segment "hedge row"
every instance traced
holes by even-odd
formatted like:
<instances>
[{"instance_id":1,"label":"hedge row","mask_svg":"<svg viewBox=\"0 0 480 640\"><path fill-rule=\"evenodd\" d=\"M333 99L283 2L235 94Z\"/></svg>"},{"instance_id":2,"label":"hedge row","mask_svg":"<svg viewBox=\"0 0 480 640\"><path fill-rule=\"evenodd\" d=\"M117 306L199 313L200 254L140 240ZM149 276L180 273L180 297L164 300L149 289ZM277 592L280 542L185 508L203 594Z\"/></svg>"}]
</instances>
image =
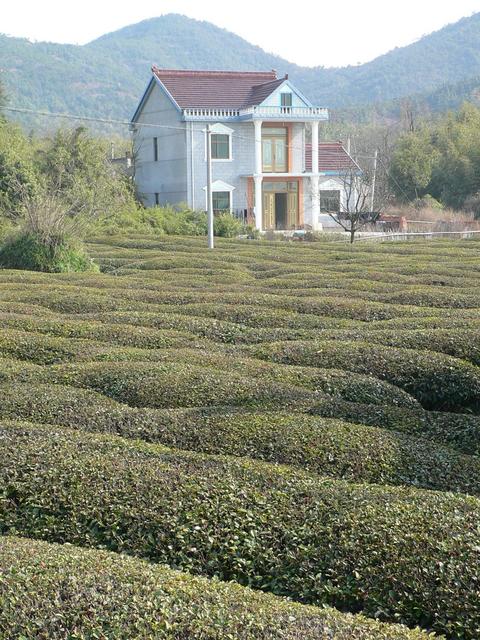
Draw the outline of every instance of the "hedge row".
<instances>
[{"instance_id":1,"label":"hedge row","mask_svg":"<svg viewBox=\"0 0 480 640\"><path fill-rule=\"evenodd\" d=\"M135 407L169 408L203 406L225 404L244 406L287 406L291 404L312 403L318 395L304 388L244 376L235 372L199 366L185 361L169 362L93 362L61 365L49 368L41 377L43 381L89 388L104 394L109 397Z\"/></svg>"},{"instance_id":2,"label":"hedge row","mask_svg":"<svg viewBox=\"0 0 480 640\"><path fill-rule=\"evenodd\" d=\"M399 328L383 330L379 328L374 330L351 328L344 330L327 331L321 334L321 340L350 341L362 341L375 344L419 350L428 350L443 353L458 358L467 360L480 366L480 327L466 326L464 321L463 326L457 328L453 331L449 329L418 329L414 330L403 328Z\"/></svg>"},{"instance_id":3,"label":"hedge row","mask_svg":"<svg viewBox=\"0 0 480 640\"><path fill-rule=\"evenodd\" d=\"M153 561L292 597L306 603L325 604L379 618L433 629L454 639L475 640L480 633L480 600L477 588L480 580L480 501L472 497L408 488L354 485L338 480L329 480L265 463L187 453L115 438L29 425L4 423L0 432L4 454L0 460L3 482L0 516L0 532L97 547L139 555Z\"/></svg>"},{"instance_id":4,"label":"hedge row","mask_svg":"<svg viewBox=\"0 0 480 640\"><path fill-rule=\"evenodd\" d=\"M321 609L299 604L233 584L197 577L116 554L5 536L0 543L0 636L4 638L20 638L58 640L73 638L77 640L117 640L124 638L139 640L190 638L200 640L305 640L314 638L322 640L426 640L433 637L419 630L410 630L399 625L382 624L363 617L340 613L330 608Z\"/></svg>"},{"instance_id":5,"label":"hedge row","mask_svg":"<svg viewBox=\"0 0 480 640\"><path fill-rule=\"evenodd\" d=\"M204 349L200 348L194 349L163 349L156 358L158 361L179 363L183 362L224 371L224 375L228 377L232 371L245 377L257 380L259 384L266 383L275 383L305 388L311 391L341 397L346 400L419 408L419 403L413 397L401 389L371 376L334 369L322 369L318 367L287 366L273 362L247 357L239 357L240 353L233 349L226 351L210 348Z\"/></svg>"},{"instance_id":6,"label":"hedge row","mask_svg":"<svg viewBox=\"0 0 480 640\"><path fill-rule=\"evenodd\" d=\"M439 353L374 345L362 342L289 341L249 347L248 352L258 357L286 364L337 368L364 374L369 374L398 386L417 398L425 408L439 410L480 411L480 368L461 360Z\"/></svg>"},{"instance_id":7,"label":"hedge row","mask_svg":"<svg viewBox=\"0 0 480 640\"><path fill-rule=\"evenodd\" d=\"M480 455L480 417L467 414L426 411L383 405L365 404L357 402L351 402L338 398L330 398L321 400L308 410L311 414L326 417L338 418L353 422L392 430L423 437L442 444L446 444L466 454Z\"/></svg>"},{"instance_id":8,"label":"hedge row","mask_svg":"<svg viewBox=\"0 0 480 640\"><path fill-rule=\"evenodd\" d=\"M417 407L419 403L404 391L379 379L359 374L350 374L341 370L286 366L252 358L236 357L236 352L226 352L202 339L193 340L175 331L158 332L165 342L163 349L142 349L130 347L117 347L89 340L59 338L38 334L8 330L3 332L0 341L0 352L31 363L58 366L27 368L22 373L22 379L28 379L35 383L53 382L92 388L133 406L186 406L211 404L210 400L202 402L199 393L203 388L209 397L216 397L221 404L240 404L243 391L249 397L256 388L254 395L267 398L270 394L269 390L281 385L292 400L301 396L294 388L315 400L316 396L326 394L352 401L383 404L388 403L394 406ZM6 359L0 360L0 377L11 378L11 366ZM202 375L195 377L191 372L192 366L196 372L200 366ZM148 392L152 393L151 402L144 404ZM181 399L181 404L175 404L175 392ZM166 348L176 344L176 348Z\"/></svg>"},{"instance_id":9,"label":"hedge row","mask_svg":"<svg viewBox=\"0 0 480 640\"><path fill-rule=\"evenodd\" d=\"M98 360L156 360L161 357L155 349L190 347L198 346L200 341L193 335L173 330L155 331L155 337L143 335L145 341L151 340L156 344L149 349L143 349L135 346L117 347L108 343L107 339L115 340L115 331L106 330L102 332L102 326L99 322L99 341L82 338L74 338L58 337L54 335L9 329L5 329L0 332L0 357L4 357L22 360L42 365L48 365L65 362L91 361ZM127 342L137 343L142 341L138 333L134 336L127 331L117 331L118 343Z\"/></svg>"},{"instance_id":10,"label":"hedge row","mask_svg":"<svg viewBox=\"0 0 480 640\"><path fill-rule=\"evenodd\" d=\"M0 419L21 419L46 424L60 425L83 431L111 433L177 448L213 454L227 454L298 466L321 475L344 478L351 481L390 484L409 484L438 490L457 491L480 495L480 460L474 456L460 455L451 449L425 440L381 429L318 416L277 412L254 412L225 407L172 411L130 408L90 391L52 385L13 384L0 386Z\"/></svg>"},{"instance_id":11,"label":"hedge row","mask_svg":"<svg viewBox=\"0 0 480 640\"><path fill-rule=\"evenodd\" d=\"M9 331L19 331L46 335L50 338L63 338L89 340L106 343L118 346L153 349L186 345L196 340L188 331L187 323L181 328L176 324L172 323L167 327L151 328L140 325L134 326L127 324L110 325L93 319L87 321L67 319L61 316L42 318L43 317L0 312L0 327ZM7 341L3 340L0 344L0 349L4 348L4 342L15 342L15 338Z\"/></svg>"}]
</instances>

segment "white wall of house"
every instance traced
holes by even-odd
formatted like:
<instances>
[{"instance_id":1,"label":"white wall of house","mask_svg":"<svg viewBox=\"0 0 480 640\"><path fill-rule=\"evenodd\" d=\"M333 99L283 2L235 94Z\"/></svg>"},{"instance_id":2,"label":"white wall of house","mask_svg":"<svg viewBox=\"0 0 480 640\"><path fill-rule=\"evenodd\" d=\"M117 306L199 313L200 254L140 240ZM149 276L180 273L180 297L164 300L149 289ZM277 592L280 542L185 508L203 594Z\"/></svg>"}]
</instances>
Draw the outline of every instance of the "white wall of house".
<instances>
[{"instance_id":1,"label":"white wall of house","mask_svg":"<svg viewBox=\"0 0 480 640\"><path fill-rule=\"evenodd\" d=\"M227 160L212 160L212 182L221 181L233 187L232 196L232 210L248 208L247 187L247 180L244 176L253 174L255 161L254 152L254 126L252 122L226 122L222 124L231 130L231 158ZM206 189L207 180L206 157L206 122L194 121L187 123L187 141L188 171L187 186L188 194L187 201L192 208L199 209L206 209ZM218 123L210 122L211 127ZM191 154L193 149L193 161Z\"/></svg>"},{"instance_id":2,"label":"white wall of house","mask_svg":"<svg viewBox=\"0 0 480 640\"><path fill-rule=\"evenodd\" d=\"M181 114L158 84L154 85L138 117L138 124L134 139L136 156L135 178L140 197L146 206L154 206L156 192L160 204L171 203L187 202L187 148L185 130L185 124L181 119ZM139 126L143 123L164 125L172 127L172 129ZM155 136L158 140L158 160L154 161L154 151L153 140Z\"/></svg>"},{"instance_id":3,"label":"white wall of house","mask_svg":"<svg viewBox=\"0 0 480 640\"><path fill-rule=\"evenodd\" d=\"M327 214L320 212L316 224L312 217L312 196L311 192L310 181L306 179L304 182L304 224L313 227L320 225L324 229L336 229L341 230L341 227ZM341 179L331 176L321 176L319 180L319 191L340 191L340 195L343 206L345 205L346 197L344 186Z\"/></svg>"}]
</instances>

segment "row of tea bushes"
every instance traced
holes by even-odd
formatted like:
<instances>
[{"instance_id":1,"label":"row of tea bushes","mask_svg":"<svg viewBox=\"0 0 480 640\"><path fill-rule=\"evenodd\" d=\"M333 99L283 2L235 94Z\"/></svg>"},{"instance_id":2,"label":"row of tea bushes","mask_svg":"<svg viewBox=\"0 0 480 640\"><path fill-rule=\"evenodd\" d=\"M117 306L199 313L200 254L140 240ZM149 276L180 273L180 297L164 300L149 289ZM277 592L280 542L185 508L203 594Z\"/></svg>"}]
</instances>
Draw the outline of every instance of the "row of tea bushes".
<instances>
[{"instance_id":1,"label":"row of tea bushes","mask_svg":"<svg viewBox=\"0 0 480 640\"><path fill-rule=\"evenodd\" d=\"M74 638L78 640L117 640L124 638L139 640L165 639L222 640L348 640L433 640L433 635L396 625L378 623L363 617L340 613L330 608L316 608L299 604L233 584L197 577L116 554L5 536L0 542L0 637L59 640Z\"/></svg>"},{"instance_id":2,"label":"row of tea bushes","mask_svg":"<svg viewBox=\"0 0 480 640\"><path fill-rule=\"evenodd\" d=\"M41 365L50 365L65 362L71 362L105 360L155 360L159 358L154 349L192 347L198 345L197 339L193 335L173 330L159 330L155 331L155 337L144 335L144 339L154 341L156 346L149 349L143 349L136 347L115 347L114 330L103 331L100 322L99 341L82 338L74 338L58 337L47 332L39 333L9 329L3 329L0 333L0 357L22 360ZM129 331L120 329L117 333L119 343L128 342ZM130 332L131 343L142 342L139 338L139 331L133 339ZM102 342L102 337L106 339L110 337L114 344L110 345L106 340ZM209 344L203 343L204 347Z\"/></svg>"},{"instance_id":3,"label":"row of tea bushes","mask_svg":"<svg viewBox=\"0 0 480 640\"><path fill-rule=\"evenodd\" d=\"M439 353L374 345L364 342L312 341L287 341L244 348L254 356L281 363L306 366L331 367L375 376L403 389L419 400L425 408L446 411L464 410L480 411L480 368L464 361Z\"/></svg>"},{"instance_id":4,"label":"row of tea bushes","mask_svg":"<svg viewBox=\"0 0 480 640\"><path fill-rule=\"evenodd\" d=\"M349 421L424 437L440 444L445 444L467 454L480 456L480 416L465 414L417 410L413 408L408 409L386 405L364 404L331 397L319 401L312 407L308 411L314 415L319 415L324 417L339 418Z\"/></svg>"},{"instance_id":5,"label":"row of tea bushes","mask_svg":"<svg viewBox=\"0 0 480 640\"><path fill-rule=\"evenodd\" d=\"M39 381L43 382L48 380L53 383L77 386L94 390L114 399L135 407L170 408L216 405L263 406L285 406L313 402L318 394L304 388L243 376L238 373L191 364L186 361L150 362L108 362L104 361L62 365L46 370Z\"/></svg>"},{"instance_id":6,"label":"row of tea bushes","mask_svg":"<svg viewBox=\"0 0 480 640\"><path fill-rule=\"evenodd\" d=\"M0 386L0 418L29 420L33 422L63 426L84 431L116 434L129 438L138 438L172 447L206 453L242 456L301 467L321 475L343 478L351 481L390 484L406 484L439 490L456 491L480 495L480 459L460 454L448 448L417 437L412 437L374 427L354 424L344 421L295 413L241 411L237 408L219 407L212 409L170 410L133 409L91 391L51 385L11 384Z\"/></svg>"},{"instance_id":7,"label":"row of tea bushes","mask_svg":"<svg viewBox=\"0 0 480 640\"><path fill-rule=\"evenodd\" d=\"M322 332L321 336L321 340L343 341L361 341L381 345L418 350L428 350L443 353L458 358L467 360L478 366L480 362L480 326L469 326L465 329L465 320L462 328L450 329L407 329L403 328L387 329L376 328L375 330L353 328Z\"/></svg>"},{"instance_id":8,"label":"row of tea bushes","mask_svg":"<svg viewBox=\"0 0 480 640\"><path fill-rule=\"evenodd\" d=\"M331 368L323 369L319 367L286 366L274 362L248 357L239 357L239 352L233 349L227 351L199 348L194 350L189 348L179 349L165 349L155 358L159 361L176 363L183 362L224 371L227 377L232 371L247 378L257 379L261 383L275 383L305 388L313 392L341 397L346 400L368 403L420 408L418 401L405 391L375 377Z\"/></svg>"},{"instance_id":9,"label":"row of tea bushes","mask_svg":"<svg viewBox=\"0 0 480 640\"><path fill-rule=\"evenodd\" d=\"M0 532L103 548L132 554L188 571L229 580L313 604L326 604L390 621L422 626L461 640L478 639L480 624L480 602L475 587L480 581L480 552L479 539L480 501L472 497L408 488L348 484L269 464L231 458L200 455L114 438L18 423L3 423L0 431L4 455L0 461L3 480L3 497L0 503Z\"/></svg>"}]
</instances>

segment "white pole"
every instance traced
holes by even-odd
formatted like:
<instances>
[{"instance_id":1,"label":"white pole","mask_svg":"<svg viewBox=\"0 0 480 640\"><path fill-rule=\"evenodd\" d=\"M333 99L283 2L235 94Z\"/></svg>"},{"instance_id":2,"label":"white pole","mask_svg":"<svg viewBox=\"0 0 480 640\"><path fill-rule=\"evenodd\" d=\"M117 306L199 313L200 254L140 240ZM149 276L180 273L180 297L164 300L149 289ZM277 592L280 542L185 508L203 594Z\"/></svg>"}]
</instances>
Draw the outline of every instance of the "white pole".
<instances>
[{"instance_id":1,"label":"white pole","mask_svg":"<svg viewBox=\"0 0 480 640\"><path fill-rule=\"evenodd\" d=\"M206 128L207 144L207 210L208 232L208 248L213 250L214 246L213 212L212 187L212 170L211 147L211 131L210 126L208 123Z\"/></svg>"},{"instance_id":2,"label":"white pole","mask_svg":"<svg viewBox=\"0 0 480 640\"><path fill-rule=\"evenodd\" d=\"M375 193L376 181L377 163L378 155L378 151L376 148L374 156L373 175L372 179L371 200L371 204L370 208L372 214L374 210L374 203Z\"/></svg>"}]
</instances>

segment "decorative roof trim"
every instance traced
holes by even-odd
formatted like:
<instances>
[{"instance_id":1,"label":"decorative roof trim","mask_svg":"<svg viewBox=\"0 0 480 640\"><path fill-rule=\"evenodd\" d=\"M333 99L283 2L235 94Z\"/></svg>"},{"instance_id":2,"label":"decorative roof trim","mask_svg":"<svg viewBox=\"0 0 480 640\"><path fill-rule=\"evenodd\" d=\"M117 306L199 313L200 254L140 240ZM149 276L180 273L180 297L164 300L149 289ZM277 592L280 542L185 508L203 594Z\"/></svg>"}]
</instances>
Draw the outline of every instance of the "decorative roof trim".
<instances>
[{"instance_id":1,"label":"decorative roof trim","mask_svg":"<svg viewBox=\"0 0 480 640\"><path fill-rule=\"evenodd\" d=\"M230 192L236 189L237 188L221 180L217 180L212 183L212 191L230 191ZM207 187L206 186L202 189L206 191Z\"/></svg>"},{"instance_id":2,"label":"decorative roof trim","mask_svg":"<svg viewBox=\"0 0 480 640\"><path fill-rule=\"evenodd\" d=\"M283 88L287 87L294 93L304 102L305 106L312 107L314 106L306 97L302 92L295 87L287 77L285 77L283 82L277 87L272 90L272 91L264 100L259 106L262 106L266 100L272 96L276 92L280 93L284 93Z\"/></svg>"}]
</instances>

